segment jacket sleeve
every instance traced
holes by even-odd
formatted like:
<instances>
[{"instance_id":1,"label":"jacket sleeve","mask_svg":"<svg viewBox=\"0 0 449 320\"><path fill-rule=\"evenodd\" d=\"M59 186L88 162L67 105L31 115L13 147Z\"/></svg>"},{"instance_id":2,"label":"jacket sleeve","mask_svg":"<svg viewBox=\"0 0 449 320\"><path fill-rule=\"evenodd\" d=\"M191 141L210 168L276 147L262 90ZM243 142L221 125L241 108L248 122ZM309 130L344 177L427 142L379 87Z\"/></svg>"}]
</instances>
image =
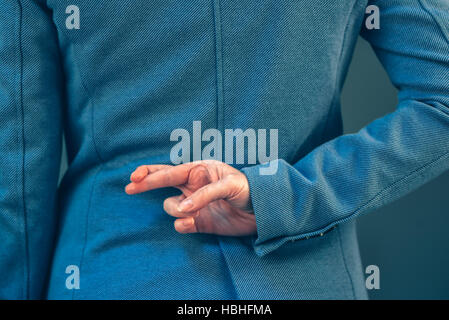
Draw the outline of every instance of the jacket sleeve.
<instances>
[{"instance_id":1,"label":"jacket sleeve","mask_svg":"<svg viewBox=\"0 0 449 320\"><path fill-rule=\"evenodd\" d=\"M372 122L357 133L340 136L318 147L296 163L292 164L277 159L278 171L273 175L259 175L259 165L242 169L249 181L251 197L256 218L258 236L254 243L256 254L262 256L278 248L287 241L293 241L321 234L338 224L385 205L426 183L449 168L449 5L447 0L380 0L371 2L380 8L380 30L362 30L362 36L371 44L393 83L399 90L399 104L394 112Z\"/></svg>"},{"instance_id":2,"label":"jacket sleeve","mask_svg":"<svg viewBox=\"0 0 449 320\"><path fill-rule=\"evenodd\" d=\"M0 240L0 299L42 299L50 263L56 224L56 194L60 162L62 133L61 124L62 79L56 35L49 12L38 0L9 0L0 2Z\"/></svg>"}]
</instances>

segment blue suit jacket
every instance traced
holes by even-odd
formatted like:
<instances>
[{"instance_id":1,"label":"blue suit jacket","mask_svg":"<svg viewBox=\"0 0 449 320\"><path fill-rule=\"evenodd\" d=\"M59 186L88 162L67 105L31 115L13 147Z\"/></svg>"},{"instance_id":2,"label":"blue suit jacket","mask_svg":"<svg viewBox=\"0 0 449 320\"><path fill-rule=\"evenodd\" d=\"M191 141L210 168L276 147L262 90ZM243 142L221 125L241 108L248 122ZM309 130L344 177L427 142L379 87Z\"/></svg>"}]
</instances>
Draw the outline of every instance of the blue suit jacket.
<instances>
[{"instance_id":1,"label":"blue suit jacket","mask_svg":"<svg viewBox=\"0 0 449 320\"><path fill-rule=\"evenodd\" d=\"M218 298L283 299L306 298L365 298L364 279L357 246L354 218L399 198L449 168L449 3L445 0L318 0L184 0L107 0L7 0L0 3L0 261L0 297L13 299L40 298L74 299L91 298ZM258 228L257 237L220 237L204 234L179 235L173 228L173 218L163 212L162 201L177 191L168 188L130 197L123 192L131 171L140 164L170 163L170 133L177 128L191 130L193 121L201 120L203 128L279 129L279 166L275 175L259 175L260 165L235 165L247 175ZM369 124L356 134L342 135L339 97L356 40L360 32L372 45L395 86L400 89L398 110ZM380 30L368 30L364 28L365 9L370 3L380 7ZM63 129L70 165L59 188L57 187ZM66 28L67 6L74 4L80 8L80 29ZM80 267L80 289L66 288L67 266Z\"/></svg>"}]
</instances>

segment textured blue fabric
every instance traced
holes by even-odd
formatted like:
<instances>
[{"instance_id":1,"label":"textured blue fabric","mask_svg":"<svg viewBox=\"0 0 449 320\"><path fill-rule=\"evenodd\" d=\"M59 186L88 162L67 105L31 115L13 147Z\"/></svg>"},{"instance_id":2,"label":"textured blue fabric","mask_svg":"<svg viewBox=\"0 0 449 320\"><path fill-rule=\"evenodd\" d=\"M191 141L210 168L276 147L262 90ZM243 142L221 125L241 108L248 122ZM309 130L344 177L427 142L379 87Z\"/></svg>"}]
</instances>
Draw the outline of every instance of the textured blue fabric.
<instances>
[{"instance_id":1,"label":"textured blue fabric","mask_svg":"<svg viewBox=\"0 0 449 320\"><path fill-rule=\"evenodd\" d=\"M449 7L446 0L319 0L302 1L200 0L153 1L119 0L97 1L81 0L9 0L0 2L0 168L0 298L15 299L178 299L366 299L354 218L402 196L449 168ZM260 165L235 165L248 176L257 223L258 237L220 237L202 234L180 235L173 229L173 218L163 212L162 200L177 193L174 189L157 190L130 197L123 192L131 171L140 164L170 163L170 133L177 128L191 129L193 121L201 119L203 128L279 129L279 166L276 175L259 175ZM398 109L354 134L342 136L339 96L356 40L360 32L371 44L400 92ZM381 11L381 30L366 30L362 27L366 5L375 3ZM70 166L59 188L57 184L63 127ZM81 10L81 29L66 29L66 6L76 4ZM67 290L65 269L72 264L80 267L80 290Z\"/></svg>"}]
</instances>

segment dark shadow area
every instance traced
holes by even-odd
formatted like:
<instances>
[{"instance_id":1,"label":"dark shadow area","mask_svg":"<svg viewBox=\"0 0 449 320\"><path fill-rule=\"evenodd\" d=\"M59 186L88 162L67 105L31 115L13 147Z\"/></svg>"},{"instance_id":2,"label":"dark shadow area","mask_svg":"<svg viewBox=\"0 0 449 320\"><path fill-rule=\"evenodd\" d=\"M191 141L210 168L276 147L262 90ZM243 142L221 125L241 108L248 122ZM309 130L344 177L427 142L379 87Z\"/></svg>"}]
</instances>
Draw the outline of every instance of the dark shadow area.
<instances>
[{"instance_id":1,"label":"dark shadow area","mask_svg":"<svg viewBox=\"0 0 449 320\"><path fill-rule=\"evenodd\" d=\"M440 177L401 199L375 212L363 216L358 219L358 234L363 266L376 265L380 267L380 290L369 290L370 299L449 299L449 232L447 228L449 221L449 171ZM359 39L342 95L342 106L345 132L350 133L355 132L373 120L395 110L397 90L393 87L384 70L366 41Z\"/></svg>"}]
</instances>

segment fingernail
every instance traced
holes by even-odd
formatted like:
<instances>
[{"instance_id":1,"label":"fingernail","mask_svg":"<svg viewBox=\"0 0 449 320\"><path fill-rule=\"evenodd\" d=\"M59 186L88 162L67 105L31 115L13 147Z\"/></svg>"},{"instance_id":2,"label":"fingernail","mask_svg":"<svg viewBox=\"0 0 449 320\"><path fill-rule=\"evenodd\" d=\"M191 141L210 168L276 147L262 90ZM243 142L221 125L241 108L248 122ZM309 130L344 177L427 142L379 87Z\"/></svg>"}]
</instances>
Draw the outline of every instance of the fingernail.
<instances>
[{"instance_id":1,"label":"fingernail","mask_svg":"<svg viewBox=\"0 0 449 320\"><path fill-rule=\"evenodd\" d=\"M136 171L132 173L131 178L132 182L134 180L140 181L143 177L143 174L140 172Z\"/></svg>"},{"instance_id":2,"label":"fingernail","mask_svg":"<svg viewBox=\"0 0 449 320\"><path fill-rule=\"evenodd\" d=\"M190 199L186 199L184 200L179 204L178 209L180 211L185 211L191 208L192 206L193 208L193 201Z\"/></svg>"},{"instance_id":3,"label":"fingernail","mask_svg":"<svg viewBox=\"0 0 449 320\"><path fill-rule=\"evenodd\" d=\"M194 222L193 218L186 218L188 219L184 219L183 218L182 223L184 227L188 227L192 226Z\"/></svg>"}]
</instances>

